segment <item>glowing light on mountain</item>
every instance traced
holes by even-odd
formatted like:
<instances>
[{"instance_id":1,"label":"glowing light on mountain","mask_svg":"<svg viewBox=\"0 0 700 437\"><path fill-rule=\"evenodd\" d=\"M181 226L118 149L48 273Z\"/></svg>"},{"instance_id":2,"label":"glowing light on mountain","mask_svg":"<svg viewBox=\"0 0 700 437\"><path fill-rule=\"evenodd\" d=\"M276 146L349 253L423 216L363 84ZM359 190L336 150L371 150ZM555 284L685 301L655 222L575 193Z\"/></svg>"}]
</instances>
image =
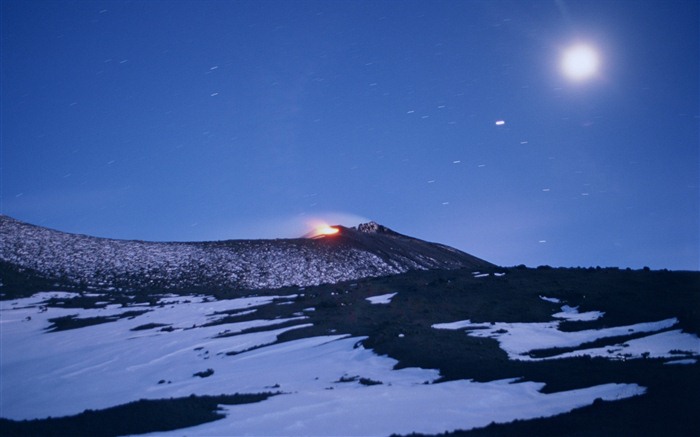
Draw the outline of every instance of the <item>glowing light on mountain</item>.
<instances>
[{"instance_id":1,"label":"glowing light on mountain","mask_svg":"<svg viewBox=\"0 0 700 437\"><path fill-rule=\"evenodd\" d=\"M338 233L339 229L335 227L329 226L326 225L316 229L317 235L333 235Z\"/></svg>"},{"instance_id":2,"label":"glowing light on mountain","mask_svg":"<svg viewBox=\"0 0 700 437\"><path fill-rule=\"evenodd\" d=\"M337 234L341 231L338 227L329 225L324 221L319 221L315 220L309 223L312 230L305 235L306 238L319 238L333 235Z\"/></svg>"}]
</instances>

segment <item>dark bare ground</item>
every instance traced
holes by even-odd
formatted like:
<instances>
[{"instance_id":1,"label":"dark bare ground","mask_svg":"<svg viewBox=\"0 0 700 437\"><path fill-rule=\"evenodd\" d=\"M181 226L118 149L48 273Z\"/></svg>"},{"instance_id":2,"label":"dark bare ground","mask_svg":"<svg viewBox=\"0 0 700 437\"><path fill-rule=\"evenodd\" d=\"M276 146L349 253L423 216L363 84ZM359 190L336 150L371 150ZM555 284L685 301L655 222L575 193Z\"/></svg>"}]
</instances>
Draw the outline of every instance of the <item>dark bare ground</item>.
<instances>
[{"instance_id":1,"label":"dark bare ground","mask_svg":"<svg viewBox=\"0 0 700 437\"><path fill-rule=\"evenodd\" d=\"M153 400L141 400L101 410L87 410L77 415L57 418L51 418L23 421L0 419L0 433L4 436L35 436L52 437L56 436L77 437L105 437L173 430L218 420L225 416L218 411L220 404L231 405L259 402L280 393L262 393L258 394L241 394L210 396L198 396Z\"/></svg>"}]
</instances>

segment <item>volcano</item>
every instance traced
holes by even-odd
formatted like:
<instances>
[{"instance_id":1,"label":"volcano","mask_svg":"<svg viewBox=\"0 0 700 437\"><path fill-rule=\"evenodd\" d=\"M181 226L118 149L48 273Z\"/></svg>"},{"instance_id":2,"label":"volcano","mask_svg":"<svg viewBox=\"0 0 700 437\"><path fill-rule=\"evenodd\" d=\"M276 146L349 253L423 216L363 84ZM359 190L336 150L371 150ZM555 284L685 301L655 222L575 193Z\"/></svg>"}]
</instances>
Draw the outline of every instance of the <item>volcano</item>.
<instances>
[{"instance_id":1,"label":"volcano","mask_svg":"<svg viewBox=\"0 0 700 437\"><path fill-rule=\"evenodd\" d=\"M193 436L494 436L617 436L700 435L697 407L700 402L700 273L601 268L499 267L449 247L406 236L371 221L355 227L328 226L337 230L310 238L179 243L110 240L54 231L0 216L0 434L4 436L120 436L124 435Z\"/></svg>"},{"instance_id":2,"label":"volcano","mask_svg":"<svg viewBox=\"0 0 700 437\"><path fill-rule=\"evenodd\" d=\"M493 264L453 248L402 235L374 222L362 224L354 228L332 226L339 232L317 238L212 241L208 242L150 242L107 239L66 233L28 224L3 215L0 219L0 262L16 292L34 282L96 290L146 290L151 291L244 290L281 287L294 285L305 286L398 274L413 270L444 269L494 269Z\"/></svg>"}]
</instances>

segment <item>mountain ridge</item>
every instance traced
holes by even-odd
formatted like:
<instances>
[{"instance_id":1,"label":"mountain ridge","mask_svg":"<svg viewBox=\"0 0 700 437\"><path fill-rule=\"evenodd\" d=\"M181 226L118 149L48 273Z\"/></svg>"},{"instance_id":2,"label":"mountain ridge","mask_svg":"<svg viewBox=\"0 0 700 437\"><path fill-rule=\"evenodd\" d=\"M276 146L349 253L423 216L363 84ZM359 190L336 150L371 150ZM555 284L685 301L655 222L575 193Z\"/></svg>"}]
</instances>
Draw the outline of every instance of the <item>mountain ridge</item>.
<instances>
[{"instance_id":1,"label":"mountain ridge","mask_svg":"<svg viewBox=\"0 0 700 437\"><path fill-rule=\"evenodd\" d=\"M698 435L700 347L697 300L700 273L601 268L497 267L452 248L406 236L373 222L354 227L324 227L316 238L277 240L236 240L194 243L158 243L101 239L49 230L0 216L0 315L2 330L0 430L9 435L133 435L156 431L160 435L390 435L461 436L486 435ZM313 277L324 284L241 290L230 288L244 283L258 286ZM408 272L332 282L341 277L409 268Z\"/></svg>"},{"instance_id":2,"label":"mountain ridge","mask_svg":"<svg viewBox=\"0 0 700 437\"><path fill-rule=\"evenodd\" d=\"M318 238L262 239L191 242L151 242L139 240L117 240L63 232L26 223L0 214L0 261L5 267L20 271L26 271L47 281L55 281L62 285L105 290L126 290L143 289L167 291L210 289L242 290L314 285L404 273L411 270L471 268L476 269L494 268L493 264L453 248L403 235L373 222L351 228L335 226L339 233Z\"/></svg>"}]
</instances>

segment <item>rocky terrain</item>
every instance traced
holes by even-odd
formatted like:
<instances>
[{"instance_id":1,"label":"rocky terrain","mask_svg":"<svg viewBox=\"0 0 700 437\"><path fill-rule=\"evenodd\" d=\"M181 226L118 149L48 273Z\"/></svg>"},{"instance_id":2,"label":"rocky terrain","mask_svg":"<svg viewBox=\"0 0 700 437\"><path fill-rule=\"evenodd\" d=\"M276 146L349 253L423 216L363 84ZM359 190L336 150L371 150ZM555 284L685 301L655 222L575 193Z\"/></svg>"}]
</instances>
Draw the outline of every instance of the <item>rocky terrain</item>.
<instances>
[{"instance_id":1,"label":"rocky terrain","mask_svg":"<svg viewBox=\"0 0 700 437\"><path fill-rule=\"evenodd\" d=\"M373 222L360 225L356 228L337 227L337 234L313 238L262 240L234 240L207 242L171 242L167 243L117 240L70 234L28 224L0 214L0 264L14 274L22 273L52 284L98 290L146 290L153 291L236 290L272 288L294 285L304 286L403 273L410 270L467 268L480 269L492 267L490 263L449 247L405 236ZM14 281L14 292L30 281L23 277Z\"/></svg>"},{"instance_id":2,"label":"rocky terrain","mask_svg":"<svg viewBox=\"0 0 700 437\"><path fill-rule=\"evenodd\" d=\"M700 436L700 306L700 273L604 268L499 267L451 248L402 235L374 222L353 228L335 227L307 238L193 243L156 243L111 240L61 233L0 216L0 436L32 436L215 435L302 436L621 436Z\"/></svg>"}]
</instances>

